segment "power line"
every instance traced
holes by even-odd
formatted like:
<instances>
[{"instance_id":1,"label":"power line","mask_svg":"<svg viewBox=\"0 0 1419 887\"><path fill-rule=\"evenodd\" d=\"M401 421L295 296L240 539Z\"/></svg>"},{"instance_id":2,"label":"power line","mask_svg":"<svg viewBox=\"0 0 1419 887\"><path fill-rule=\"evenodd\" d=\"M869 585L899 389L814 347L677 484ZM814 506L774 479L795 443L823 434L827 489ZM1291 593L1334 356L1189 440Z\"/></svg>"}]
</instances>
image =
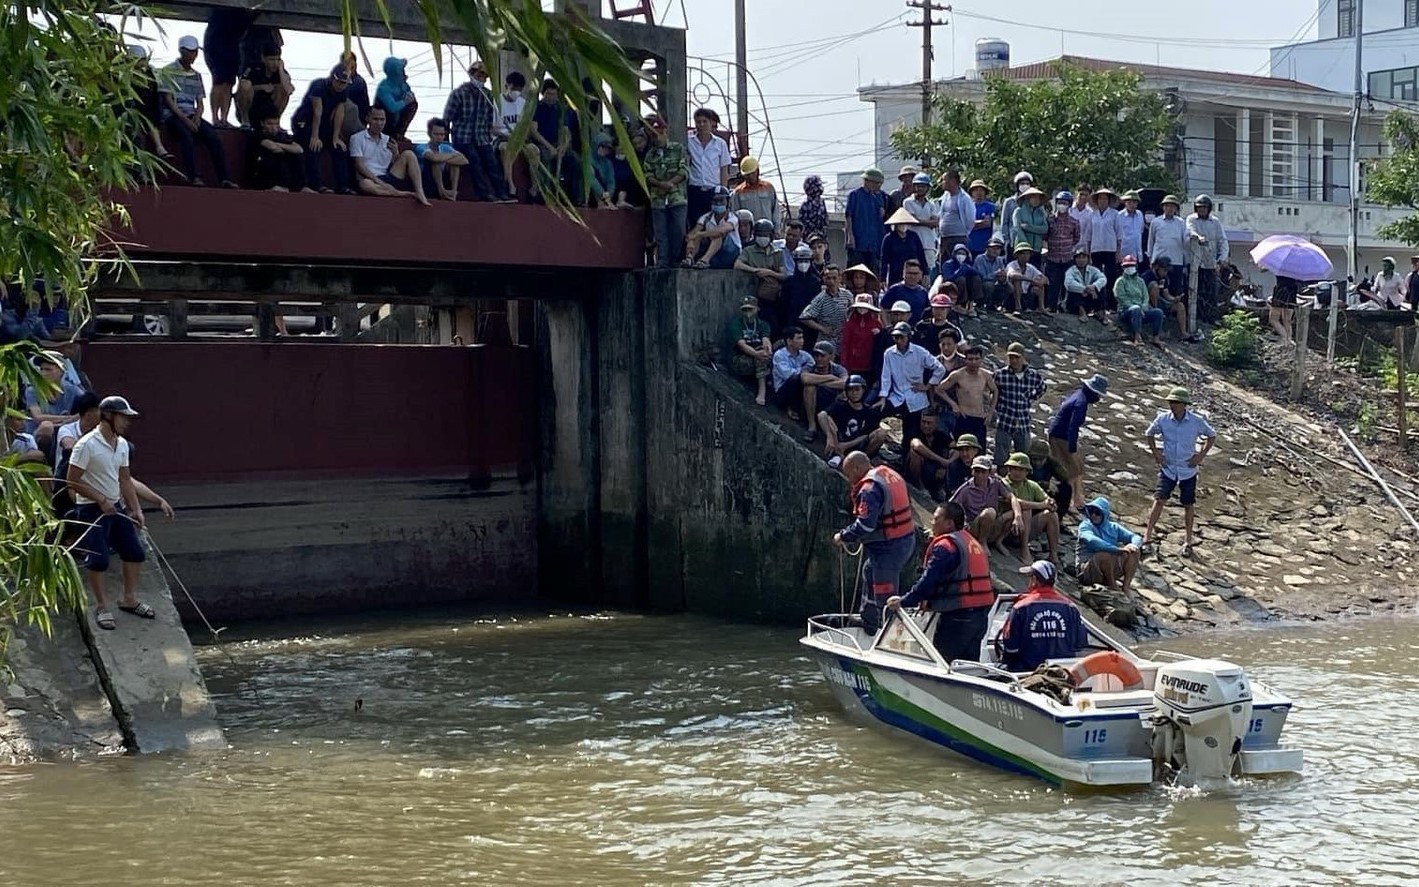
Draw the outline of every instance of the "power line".
<instances>
[{"instance_id":1,"label":"power line","mask_svg":"<svg viewBox=\"0 0 1419 887\"><path fill-rule=\"evenodd\" d=\"M1135 43L1186 46L1229 47L1268 47L1276 45L1276 40L1260 39L1237 40L1150 36L1078 30L1040 23L1009 19L972 12L953 6L953 12L959 16L1021 28L1049 31L1062 34Z\"/></svg>"}]
</instances>

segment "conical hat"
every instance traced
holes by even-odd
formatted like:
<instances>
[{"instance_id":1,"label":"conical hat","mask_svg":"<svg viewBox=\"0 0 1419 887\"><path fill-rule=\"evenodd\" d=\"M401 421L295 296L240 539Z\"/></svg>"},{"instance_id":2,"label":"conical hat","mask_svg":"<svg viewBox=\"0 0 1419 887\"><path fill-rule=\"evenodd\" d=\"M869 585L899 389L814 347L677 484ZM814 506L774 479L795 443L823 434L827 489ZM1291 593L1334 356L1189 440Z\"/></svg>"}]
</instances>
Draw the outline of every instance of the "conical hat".
<instances>
[{"instance_id":1,"label":"conical hat","mask_svg":"<svg viewBox=\"0 0 1419 887\"><path fill-rule=\"evenodd\" d=\"M900 208L886 220L885 224L890 225L902 224L909 225L916 225L920 222L909 212L903 208Z\"/></svg>"}]
</instances>

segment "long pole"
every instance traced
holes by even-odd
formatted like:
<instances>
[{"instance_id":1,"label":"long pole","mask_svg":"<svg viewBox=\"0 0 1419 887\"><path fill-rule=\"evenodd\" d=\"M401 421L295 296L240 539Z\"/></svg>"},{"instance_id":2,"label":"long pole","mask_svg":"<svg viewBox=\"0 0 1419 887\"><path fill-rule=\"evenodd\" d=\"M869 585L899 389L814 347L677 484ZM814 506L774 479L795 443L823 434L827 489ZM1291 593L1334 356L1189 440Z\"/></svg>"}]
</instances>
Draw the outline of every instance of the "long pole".
<instances>
[{"instance_id":1,"label":"long pole","mask_svg":"<svg viewBox=\"0 0 1419 887\"><path fill-rule=\"evenodd\" d=\"M922 29L921 115L923 127L931 123L932 65L934 58L933 35L933 25L946 25L946 20L934 20L931 13L948 11L949 7L926 0L906 0L906 7L922 11L922 22L911 21L907 23L909 27L918 27ZM919 159L923 170L930 165L930 157L924 153Z\"/></svg>"},{"instance_id":2,"label":"long pole","mask_svg":"<svg viewBox=\"0 0 1419 887\"><path fill-rule=\"evenodd\" d=\"M1399 434L1399 449L1404 452L1408 447L1408 421L1407 408L1408 404L1406 346L1406 337L1407 331L1405 327L1397 327L1394 331L1394 344L1396 351L1397 383L1397 394L1398 406L1397 423Z\"/></svg>"},{"instance_id":3,"label":"long pole","mask_svg":"<svg viewBox=\"0 0 1419 887\"><path fill-rule=\"evenodd\" d=\"M1361 111L1364 95L1362 48L1363 22L1363 0L1354 0L1354 89L1349 146L1350 174L1350 194L1349 231L1347 241L1347 270L1350 284L1358 280L1358 230L1360 199L1360 167L1358 155L1359 128Z\"/></svg>"},{"instance_id":4,"label":"long pole","mask_svg":"<svg viewBox=\"0 0 1419 887\"><path fill-rule=\"evenodd\" d=\"M749 152L749 111L746 26L746 0L735 0L736 103L736 122L738 147L741 157Z\"/></svg>"}]
</instances>

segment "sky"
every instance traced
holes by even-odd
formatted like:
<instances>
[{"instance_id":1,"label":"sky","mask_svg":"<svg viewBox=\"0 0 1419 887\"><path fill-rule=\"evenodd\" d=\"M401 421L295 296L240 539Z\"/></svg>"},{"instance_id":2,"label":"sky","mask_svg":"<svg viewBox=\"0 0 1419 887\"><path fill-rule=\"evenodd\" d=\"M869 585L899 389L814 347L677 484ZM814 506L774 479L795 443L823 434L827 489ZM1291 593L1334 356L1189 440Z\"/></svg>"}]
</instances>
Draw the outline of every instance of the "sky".
<instances>
[{"instance_id":1,"label":"sky","mask_svg":"<svg viewBox=\"0 0 1419 887\"><path fill-rule=\"evenodd\" d=\"M751 81L751 151L761 157L765 175L792 197L808 174L822 175L830 188L837 175L875 165L871 105L858 100L856 89L862 85L919 82L921 71L921 30L904 24L921 16L899 0L747 0L746 28L750 67L762 95ZM935 30L934 78L958 77L974 65L974 44L978 38L999 38L1011 43L1011 63L1017 65L1071 54L1116 60L1267 75L1270 47L1315 37L1319 0L1193 0L1170 15L1158 14L1143 0L968 0L951 4L953 11L935 14L949 24ZM653 0L657 23L687 28L692 105L709 104L731 121L723 92L733 90L734 0ZM446 54L441 80L428 46L395 41L392 52L410 59L411 82L421 101L420 122L439 111L449 90L465 79L467 50L455 49L460 69L451 76ZM341 49L341 37L287 33L284 59L299 88L328 71ZM155 62L171 61L180 35L201 36L203 24L165 21L162 35L147 27ZM389 40L364 40L364 49L376 68L391 51ZM372 92L379 79L365 71Z\"/></svg>"}]
</instances>

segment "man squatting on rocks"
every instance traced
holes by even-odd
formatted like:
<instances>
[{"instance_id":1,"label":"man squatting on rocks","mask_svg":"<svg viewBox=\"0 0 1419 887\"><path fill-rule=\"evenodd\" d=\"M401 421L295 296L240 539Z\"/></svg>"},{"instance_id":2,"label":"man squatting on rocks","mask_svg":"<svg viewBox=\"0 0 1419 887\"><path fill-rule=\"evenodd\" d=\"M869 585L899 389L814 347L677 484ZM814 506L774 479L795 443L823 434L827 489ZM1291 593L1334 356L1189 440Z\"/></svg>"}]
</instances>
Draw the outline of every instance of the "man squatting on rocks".
<instances>
[{"instance_id":1,"label":"man squatting on rocks","mask_svg":"<svg viewBox=\"0 0 1419 887\"><path fill-rule=\"evenodd\" d=\"M862 600L861 616L864 630L873 635L880 629L882 606L897 593L900 575L915 546L915 529L909 492L902 476L888 466L873 467L870 459L863 451L848 453L842 462L842 473L850 485L854 522L833 536L834 544L840 547L862 542L865 555L858 592Z\"/></svg>"}]
</instances>

